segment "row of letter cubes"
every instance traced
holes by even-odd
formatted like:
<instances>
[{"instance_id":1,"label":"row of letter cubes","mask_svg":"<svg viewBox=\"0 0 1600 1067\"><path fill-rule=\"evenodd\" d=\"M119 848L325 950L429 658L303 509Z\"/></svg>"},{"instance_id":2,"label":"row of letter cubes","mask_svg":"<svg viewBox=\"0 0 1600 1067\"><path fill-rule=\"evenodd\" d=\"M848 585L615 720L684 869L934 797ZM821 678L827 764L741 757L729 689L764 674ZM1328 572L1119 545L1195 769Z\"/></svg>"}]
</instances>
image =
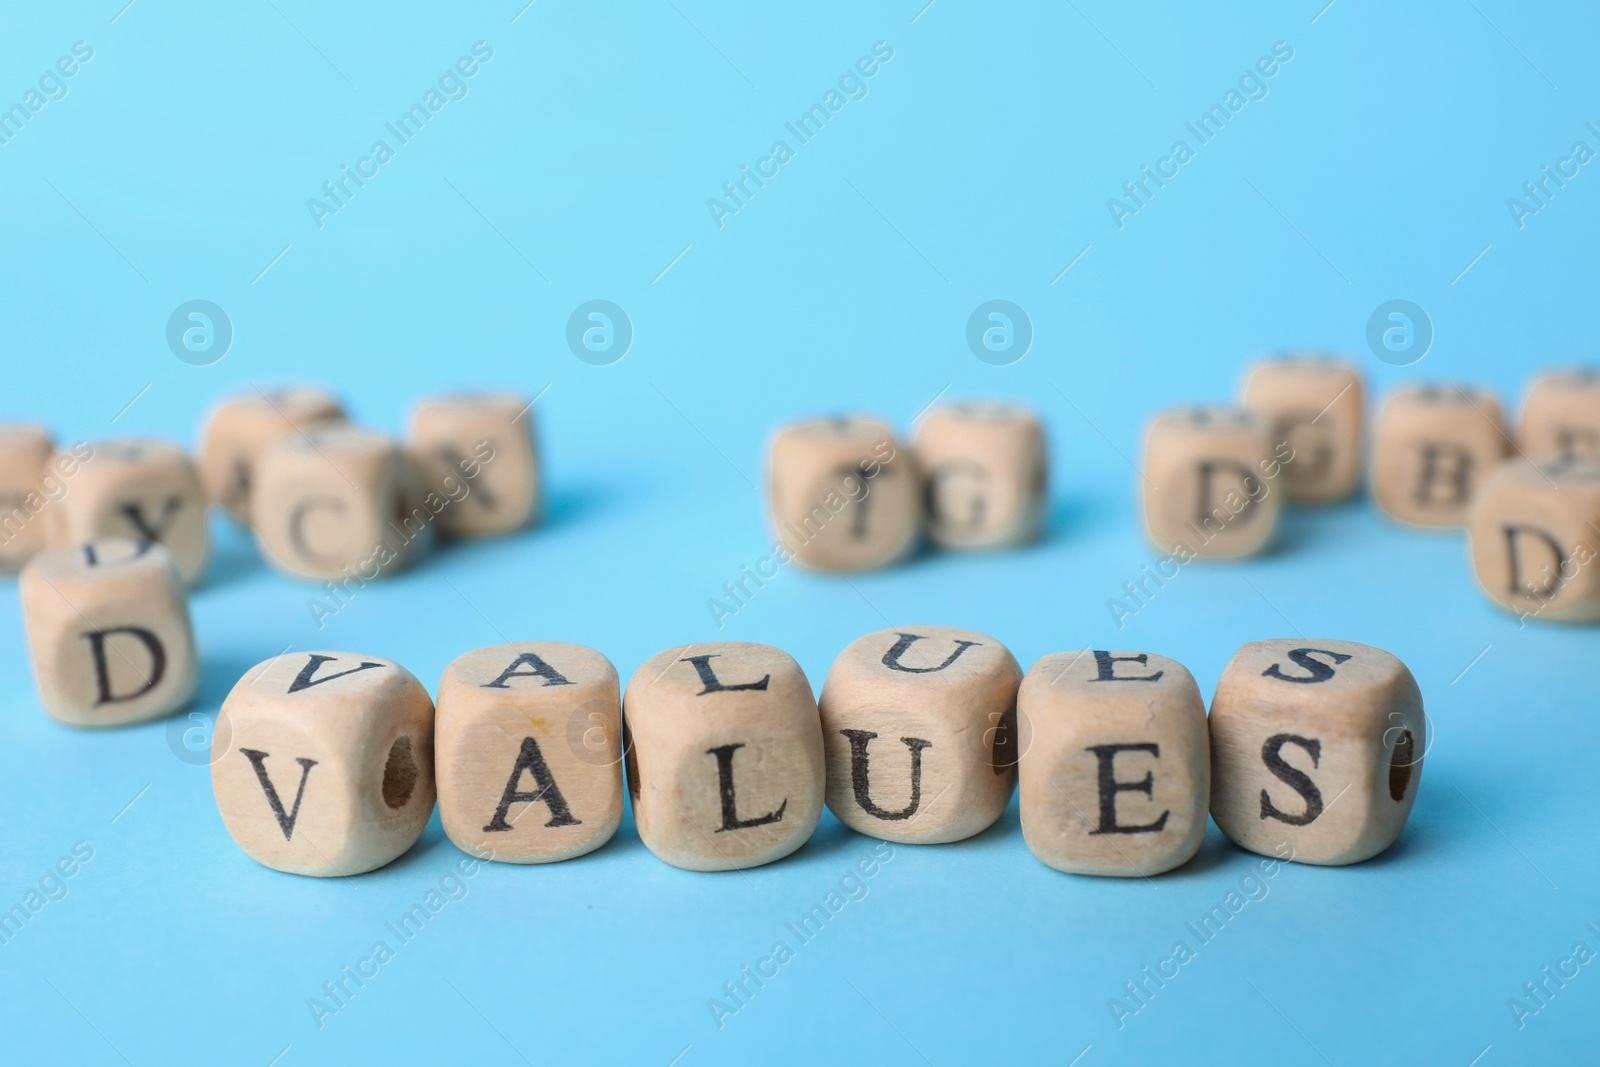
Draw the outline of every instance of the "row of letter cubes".
<instances>
[{"instance_id":1,"label":"row of letter cubes","mask_svg":"<svg viewBox=\"0 0 1600 1067\"><path fill-rule=\"evenodd\" d=\"M48 430L34 426L0 426L0 567L17 568L45 546L74 546L104 537L160 542L170 550L186 582L196 583L210 554L205 509L213 501L253 531L265 557L288 574L317 578L372 578L391 564L404 564L437 532L458 536L486 536L509 532L532 522L539 509L540 479L530 404L509 393L432 397L414 408L404 446L379 433L350 426L336 397L314 389L284 389L243 395L220 402L205 422L197 464L175 443L153 439L123 439L56 450Z\"/></svg>"},{"instance_id":2,"label":"row of letter cubes","mask_svg":"<svg viewBox=\"0 0 1600 1067\"><path fill-rule=\"evenodd\" d=\"M1272 640L1245 645L1227 666L1208 712L1193 677L1180 663L1154 654L1102 650L1046 655L1024 676L1009 650L985 634L943 627L910 627L869 633L846 648L830 669L818 701L796 661L779 649L758 644L714 643L672 648L645 661L622 692L615 667L592 648L553 642L510 643L469 652L447 666L436 705L413 675L386 659L339 652L289 652L248 671L221 706L211 755L215 799L231 837L267 867L306 875L352 875L389 863L416 842L438 801L445 834L474 857L538 864L584 855L611 839L629 792L639 837L657 857L683 869L710 871L746 868L787 857L810 838L825 803L844 825L895 843L944 843L976 835L998 820L1019 782L1024 841L1041 862L1065 872L1148 876L1183 865L1199 848L1209 811L1228 838L1255 852L1320 864L1353 864L1394 843L1416 799L1427 738L1421 696L1409 669L1387 652L1343 641Z\"/></svg>"},{"instance_id":3,"label":"row of letter cubes","mask_svg":"<svg viewBox=\"0 0 1600 1067\"><path fill-rule=\"evenodd\" d=\"M1398 390L1382 405L1374 431L1369 476L1374 499L1390 517L1418 527L1467 527L1475 576L1493 600L1522 615L1569 621L1600 620L1600 569L1584 567L1600 556L1600 374L1575 371L1541 375L1528 390L1516 445L1502 424L1498 400L1485 392L1456 386L1420 386ZM1240 408L1204 407L1159 413L1147 427L1142 468L1142 509L1148 538L1176 560L1249 556L1270 545L1284 502L1341 500L1354 492L1362 469L1363 391L1359 370L1345 363L1309 358L1266 361L1249 374Z\"/></svg>"},{"instance_id":4,"label":"row of letter cubes","mask_svg":"<svg viewBox=\"0 0 1600 1067\"><path fill-rule=\"evenodd\" d=\"M1040 534L1046 515L1048 470L1046 441L1040 418L1031 410L1011 404L966 401L932 409L920 421L910 450L900 443L888 423L866 415L824 418L788 424L775 433L768 450L767 489L769 520L778 539L777 556L822 571L856 571L890 565L913 553L924 535L938 547L958 549L1007 548L1030 542Z\"/></svg>"}]
</instances>

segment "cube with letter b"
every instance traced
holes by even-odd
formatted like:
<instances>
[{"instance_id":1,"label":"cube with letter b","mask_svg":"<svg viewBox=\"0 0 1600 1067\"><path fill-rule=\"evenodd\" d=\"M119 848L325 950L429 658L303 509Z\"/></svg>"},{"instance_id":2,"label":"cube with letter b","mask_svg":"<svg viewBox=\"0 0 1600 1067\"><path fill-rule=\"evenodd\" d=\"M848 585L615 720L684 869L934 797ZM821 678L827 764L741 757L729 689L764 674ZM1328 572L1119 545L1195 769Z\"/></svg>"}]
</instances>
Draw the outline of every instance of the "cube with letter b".
<instances>
[{"instance_id":1,"label":"cube with letter b","mask_svg":"<svg viewBox=\"0 0 1600 1067\"><path fill-rule=\"evenodd\" d=\"M1396 841L1416 799L1427 741L1421 693L1410 671L1393 654L1354 642L1296 639L1249 642L1236 653L1220 679L1211 705L1212 815L1221 830L1238 845L1255 852L1321 865L1354 864L1379 854Z\"/></svg>"},{"instance_id":2,"label":"cube with letter b","mask_svg":"<svg viewBox=\"0 0 1600 1067\"><path fill-rule=\"evenodd\" d=\"M211 768L215 801L230 836L253 859L277 870L312 876L348 876L380 868L408 850L421 834L434 807L433 732L434 708L426 690L408 671L388 659L342 652L288 652L250 669L224 700L214 731Z\"/></svg>"},{"instance_id":3,"label":"cube with letter b","mask_svg":"<svg viewBox=\"0 0 1600 1067\"><path fill-rule=\"evenodd\" d=\"M46 551L32 558L20 574L19 589L35 678L44 710L60 721L79 726L112 726L140 722L166 715L189 703L198 683L198 664L186 591L170 552L154 542L108 539Z\"/></svg>"},{"instance_id":4,"label":"cube with letter b","mask_svg":"<svg viewBox=\"0 0 1600 1067\"><path fill-rule=\"evenodd\" d=\"M1371 479L1373 497L1381 509L1395 520L1421 527L1448 527L1464 525L1476 489L1504 457L1509 444L1502 427L1499 400L1485 392L1455 385L1423 385L1396 390L1385 402L1376 420Z\"/></svg>"},{"instance_id":5,"label":"cube with letter b","mask_svg":"<svg viewBox=\"0 0 1600 1067\"><path fill-rule=\"evenodd\" d=\"M824 754L818 713L810 685L798 664L783 651L766 645L725 642L674 647L647 660L631 678L623 698L627 776L639 836L657 857L677 867L701 871L741 869L775 861L801 848L816 827L823 806Z\"/></svg>"},{"instance_id":6,"label":"cube with letter b","mask_svg":"<svg viewBox=\"0 0 1600 1067\"><path fill-rule=\"evenodd\" d=\"M1600 622L1600 463L1570 458L1538 461L1519 458L1505 461L1491 473L1475 497L1467 524L1474 574L1481 588L1497 603L1523 618L1534 617L1555 621Z\"/></svg>"},{"instance_id":7,"label":"cube with letter b","mask_svg":"<svg viewBox=\"0 0 1600 1067\"><path fill-rule=\"evenodd\" d=\"M436 712L435 754L441 820L446 833L457 846L478 857L517 863L541 863L569 859L597 849L614 835L623 813L623 783L619 683L615 667L599 652L577 645L554 642L522 642L479 649L460 656L447 667L439 687Z\"/></svg>"},{"instance_id":8,"label":"cube with letter b","mask_svg":"<svg viewBox=\"0 0 1600 1067\"><path fill-rule=\"evenodd\" d=\"M854 641L837 657L825 681L820 702L828 769L827 805L844 824L865 834L894 842L941 843L964 839L985 830L1001 816L1013 793L1016 770L1015 708L1021 672L1012 654L1001 643L981 633L939 626L910 626L876 631Z\"/></svg>"},{"instance_id":9,"label":"cube with letter b","mask_svg":"<svg viewBox=\"0 0 1600 1067\"><path fill-rule=\"evenodd\" d=\"M1151 419L1146 429L1141 480L1142 511L1147 538L1158 548L1192 558L1231 558L1255 554L1269 546L1278 524L1282 501L1277 485L1284 464L1294 457L1287 443L1274 444L1270 424L1259 414L1232 408L1201 407L1160 413Z\"/></svg>"},{"instance_id":10,"label":"cube with letter b","mask_svg":"<svg viewBox=\"0 0 1600 1067\"><path fill-rule=\"evenodd\" d=\"M1191 674L1178 662L1155 654L1099 650L1053 653L1040 659L1023 680L1018 702L1020 808L1023 837L1031 852L1045 865L1072 873L1120 876L1147 876L1178 867L1194 856L1204 836L1210 795L1210 758L1204 700Z\"/></svg>"}]
</instances>

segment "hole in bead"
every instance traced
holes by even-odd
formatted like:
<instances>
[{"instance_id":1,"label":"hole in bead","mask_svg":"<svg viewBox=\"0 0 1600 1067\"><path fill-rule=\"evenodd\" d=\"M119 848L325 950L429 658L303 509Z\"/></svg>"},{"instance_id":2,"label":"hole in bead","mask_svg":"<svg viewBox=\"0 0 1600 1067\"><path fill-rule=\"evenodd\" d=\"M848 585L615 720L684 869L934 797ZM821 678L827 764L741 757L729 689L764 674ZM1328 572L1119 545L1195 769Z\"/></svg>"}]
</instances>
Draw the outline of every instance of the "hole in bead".
<instances>
[{"instance_id":1,"label":"hole in bead","mask_svg":"<svg viewBox=\"0 0 1600 1067\"><path fill-rule=\"evenodd\" d=\"M1389 791L1392 799L1398 802L1404 798L1411 777L1414 753L1414 740L1410 731L1406 730L1401 733L1394 747L1389 770Z\"/></svg>"},{"instance_id":2,"label":"hole in bead","mask_svg":"<svg viewBox=\"0 0 1600 1067\"><path fill-rule=\"evenodd\" d=\"M413 754L411 738L402 736L394 742L388 754L382 782L382 794L385 804L392 809L402 808L412 796L419 776L419 770Z\"/></svg>"}]
</instances>

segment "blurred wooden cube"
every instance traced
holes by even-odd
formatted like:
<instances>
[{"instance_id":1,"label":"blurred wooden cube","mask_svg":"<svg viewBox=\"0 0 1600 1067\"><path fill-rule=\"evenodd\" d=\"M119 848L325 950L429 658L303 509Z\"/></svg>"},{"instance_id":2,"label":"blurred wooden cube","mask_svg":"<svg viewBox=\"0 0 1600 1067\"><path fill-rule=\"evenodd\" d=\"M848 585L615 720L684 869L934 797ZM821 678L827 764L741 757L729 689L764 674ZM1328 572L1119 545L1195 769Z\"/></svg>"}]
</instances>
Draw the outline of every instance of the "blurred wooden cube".
<instances>
[{"instance_id":1,"label":"blurred wooden cube","mask_svg":"<svg viewBox=\"0 0 1600 1067\"><path fill-rule=\"evenodd\" d=\"M392 660L343 652L289 652L251 668L225 698L214 730L211 772L215 799L225 827L236 843L257 862L277 870L312 876L348 876L379 868L406 852L423 832L434 807L433 704L419 681Z\"/></svg>"},{"instance_id":2,"label":"blurred wooden cube","mask_svg":"<svg viewBox=\"0 0 1600 1067\"><path fill-rule=\"evenodd\" d=\"M1234 558L1259 553L1271 544L1283 505L1279 482L1288 450L1285 444L1275 448L1269 423L1260 414L1227 407L1200 407L1159 412L1146 426L1140 488L1145 529L1150 542L1165 552L1200 558Z\"/></svg>"},{"instance_id":3,"label":"blurred wooden cube","mask_svg":"<svg viewBox=\"0 0 1600 1067\"><path fill-rule=\"evenodd\" d=\"M1488 393L1454 385L1427 385L1402 388L1389 395L1377 418L1371 464L1371 490L1380 508L1393 518L1408 524L1427 527L1463 526L1476 489L1506 454L1508 441L1502 427L1499 401Z\"/></svg>"},{"instance_id":4,"label":"blurred wooden cube","mask_svg":"<svg viewBox=\"0 0 1600 1067\"><path fill-rule=\"evenodd\" d=\"M1052 868L1072 873L1131 877L1152 875L1178 867L1194 856L1205 834L1210 796L1210 756L1205 704L1193 677L1180 663L1159 655L1121 651L1090 650L1054 653L1041 658L1022 681L1018 703L1020 807L1023 838L1035 857Z\"/></svg>"},{"instance_id":5,"label":"blurred wooden cube","mask_svg":"<svg viewBox=\"0 0 1600 1067\"><path fill-rule=\"evenodd\" d=\"M810 685L797 663L783 651L766 645L724 642L674 647L647 660L632 677L623 696L627 777L640 839L659 859L689 870L716 871L747 868L779 860L802 846L815 830L823 805L825 774L820 721Z\"/></svg>"},{"instance_id":6,"label":"blurred wooden cube","mask_svg":"<svg viewBox=\"0 0 1600 1067\"><path fill-rule=\"evenodd\" d=\"M1427 741L1421 694L1408 668L1390 653L1352 642L1295 638L1253 642L1242 647L1224 670L1211 704L1212 817L1231 841L1253 852L1312 864L1339 865L1358 863L1384 851L1399 837L1417 795Z\"/></svg>"},{"instance_id":7,"label":"blurred wooden cube","mask_svg":"<svg viewBox=\"0 0 1600 1067\"><path fill-rule=\"evenodd\" d=\"M583 646L553 642L521 642L478 649L460 656L447 667L438 690L435 744L441 822L450 839L473 856L515 863L542 863L569 859L596 850L610 839L620 823L624 802L619 681L614 666L598 652Z\"/></svg>"},{"instance_id":8,"label":"blurred wooden cube","mask_svg":"<svg viewBox=\"0 0 1600 1067\"><path fill-rule=\"evenodd\" d=\"M506 393L440 395L420 402L412 411L406 445L425 491L438 494L450 502L438 514L439 529L455 536L478 537L505 534L535 521L540 506L541 478L533 427L532 403L520 396Z\"/></svg>"},{"instance_id":9,"label":"blurred wooden cube","mask_svg":"<svg viewBox=\"0 0 1600 1067\"><path fill-rule=\"evenodd\" d=\"M1522 617L1571 622L1600 622L1600 463L1579 459L1530 460L1516 457L1497 466L1476 492L1467 525L1474 576L1490 599Z\"/></svg>"},{"instance_id":10,"label":"blurred wooden cube","mask_svg":"<svg viewBox=\"0 0 1600 1067\"><path fill-rule=\"evenodd\" d=\"M1048 472L1043 426L1034 411L1016 405L967 401L933 409L923 417L912 445L926 485L927 530L930 540L941 547L963 549L1011 547L1037 539L1045 518Z\"/></svg>"},{"instance_id":11,"label":"blurred wooden cube","mask_svg":"<svg viewBox=\"0 0 1600 1067\"><path fill-rule=\"evenodd\" d=\"M171 553L157 542L102 539L71 547L47 550L33 557L20 573L19 590L34 675L42 706L55 719L75 726L118 726L166 716L190 702L198 684L198 664L186 590Z\"/></svg>"},{"instance_id":12,"label":"blurred wooden cube","mask_svg":"<svg viewBox=\"0 0 1600 1067\"><path fill-rule=\"evenodd\" d=\"M60 500L46 509L51 546L70 547L98 539L121 538L159 542L168 549L186 583L197 583L209 556L206 499L195 466L176 443L150 438L128 438L94 443L92 459L82 463ZM75 453L58 452L53 463L66 463Z\"/></svg>"},{"instance_id":13,"label":"blurred wooden cube","mask_svg":"<svg viewBox=\"0 0 1600 1067\"><path fill-rule=\"evenodd\" d=\"M338 398L325 390L305 387L283 387L265 390L253 390L223 399L211 409L201 430L198 471L210 500L222 506L239 524L250 525L250 500L255 482L254 467L261 453L278 439L321 424L343 422L346 415Z\"/></svg>"},{"instance_id":14,"label":"blurred wooden cube","mask_svg":"<svg viewBox=\"0 0 1600 1067\"><path fill-rule=\"evenodd\" d=\"M1531 383L1524 397L1518 436L1521 453L1533 461L1567 459L1581 459L1600 463L1600 370L1567 369L1539 375Z\"/></svg>"},{"instance_id":15,"label":"blurred wooden cube","mask_svg":"<svg viewBox=\"0 0 1600 1067\"><path fill-rule=\"evenodd\" d=\"M902 559L914 549L921 531L922 489L916 463L885 422L864 415L796 422L781 428L770 443L768 458L768 507L773 530L793 558L809 568L832 571L858 571L887 565Z\"/></svg>"},{"instance_id":16,"label":"blurred wooden cube","mask_svg":"<svg viewBox=\"0 0 1600 1067\"><path fill-rule=\"evenodd\" d=\"M1354 494L1360 474L1364 416L1364 394L1362 374L1354 364L1322 357L1298 356L1261 361L1251 370L1244 385L1242 405L1268 418L1275 449L1285 441L1292 450L1292 459L1283 460L1283 479L1289 501L1322 504L1343 500Z\"/></svg>"},{"instance_id":17,"label":"blurred wooden cube","mask_svg":"<svg viewBox=\"0 0 1600 1067\"><path fill-rule=\"evenodd\" d=\"M52 497L47 493L45 482L54 452L51 435L45 427L31 424L0 424L0 571L15 571L46 546L47 536L46 523L38 517Z\"/></svg>"},{"instance_id":18,"label":"blurred wooden cube","mask_svg":"<svg viewBox=\"0 0 1600 1067\"><path fill-rule=\"evenodd\" d=\"M1013 792L1016 770L1015 713L1021 670L1006 647L982 633L939 626L912 626L876 631L854 641L834 660L819 700L828 775L827 804L842 823L862 833L894 842L939 843L961 840L986 830L1003 812Z\"/></svg>"},{"instance_id":19,"label":"blurred wooden cube","mask_svg":"<svg viewBox=\"0 0 1600 1067\"><path fill-rule=\"evenodd\" d=\"M252 497L252 519L257 544L268 561L287 573L317 579L352 578L366 581L402 568L432 539L434 514L419 506L415 477L397 445L384 434L351 426L325 425L280 438L261 454L256 465L257 482Z\"/></svg>"}]
</instances>

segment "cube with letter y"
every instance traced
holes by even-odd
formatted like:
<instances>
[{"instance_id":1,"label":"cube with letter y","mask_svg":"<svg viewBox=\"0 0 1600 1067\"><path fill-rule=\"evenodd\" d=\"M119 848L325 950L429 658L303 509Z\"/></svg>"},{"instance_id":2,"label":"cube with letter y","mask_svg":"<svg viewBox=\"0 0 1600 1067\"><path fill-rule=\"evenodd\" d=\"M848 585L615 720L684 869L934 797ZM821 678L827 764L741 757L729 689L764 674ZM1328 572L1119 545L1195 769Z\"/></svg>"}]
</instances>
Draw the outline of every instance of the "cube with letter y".
<instances>
[{"instance_id":1,"label":"cube with letter y","mask_svg":"<svg viewBox=\"0 0 1600 1067\"><path fill-rule=\"evenodd\" d=\"M417 840L431 815L435 799L432 700L414 676L391 660L342 652L292 652L253 667L234 687L222 705L213 737L212 776L215 799L227 831L245 852L265 866L292 873L319 876L351 876L381 867L404 853Z\"/></svg>"},{"instance_id":2,"label":"cube with letter y","mask_svg":"<svg viewBox=\"0 0 1600 1067\"><path fill-rule=\"evenodd\" d=\"M810 685L798 664L782 650L759 644L724 642L675 647L648 659L631 678L623 698L627 774L639 836L659 859L687 870L714 871L748 868L781 859L802 846L816 827L823 806L824 760L819 716Z\"/></svg>"},{"instance_id":3,"label":"cube with letter y","mask_svg":"<svg viewBox=\"0 0 1600 1067\"><path fill-rule=\"evenodd\" d=\"M601 653L587 647L557 642L521 642L478 649L460 656L447 667L438 691L435 752L441 821L450 840L473 855L517 864L561 861L591 852L613 837L624 810L619 685L616 669Z\"/></svg>"},{"instance_id":4,"label":"cube with letter y","mask_svg":"<svg viewBox=\"0 0 1600 1067\"><path fill-rule=\"evenodd\" d=\"M1220 679L1211 707L1212 815L1225 835L1250 851L1321 865L1345 865L1369 859L1394 844L1409 815L1419 787L1426 742L1422 697L1412 674L1398 658L1382 650L1351 642L1295 638L1248 643L1235 654Z\"/></svg>"}]
</instances>

